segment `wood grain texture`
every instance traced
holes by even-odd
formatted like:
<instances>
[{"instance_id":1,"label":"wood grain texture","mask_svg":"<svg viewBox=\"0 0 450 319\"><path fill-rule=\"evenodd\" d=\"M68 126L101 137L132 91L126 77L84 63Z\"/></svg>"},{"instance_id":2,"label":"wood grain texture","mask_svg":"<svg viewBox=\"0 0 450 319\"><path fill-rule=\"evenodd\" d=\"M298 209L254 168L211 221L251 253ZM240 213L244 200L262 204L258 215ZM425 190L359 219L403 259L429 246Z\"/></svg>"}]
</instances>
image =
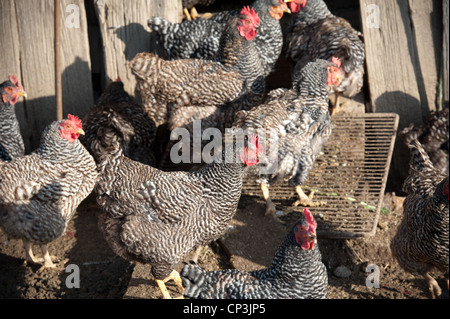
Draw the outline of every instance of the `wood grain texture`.
<instances>
[{"instance_id":1,"label":"wood grain texture","mask_svg":"<svg viewBox=\"0 0 450 319\"><path fill-rule=\"evenodd\" d=\"M413 35L411 28L407 5L400 5L395 1L369 0L360 0L362 23L366 53L366 61L368 81L372 110L374 112L392 112L400 114L400 126L403 127L412 122L422 124L422 112L414 66L417 62L417 57L414 53L412 42Z\"/></svg>"},{"instance_id":2,"label":"wood grain texture","mask_svg":"<svg viewBox=\"0 0 450 319\"><path fill-rule=\"evenodd\" d=\"M155 41L152 37L147 25L147 20L153 16L158 16L163 17L172 22L180 22L182 17L182 11L181 0L154 0L150 1L142 0L125 1L121 0L96 0L94 4L99 21L101 34L103 40L104 60L105 76L103 80L103 86L114 80L119 76L124 83L125 90L130 94L134 94L136 85L135 77L127 66L127 63L135 57L137 53L144 52L151 52L156 49L156 45Z\"/></svg>"},{"instance_id":3,"label":"wood grain texture","mask_svg":"<svg viewBox=\"0 0 450 319\"><path fill-rule=\"evenodd\" d=\"M413 0L409 0L409 14L411 19L414 38L414 45L417 55L417 62L415 65L415 70L421 102L422 112L424 121L429 115L430 111L436 110L438 94L439 78L441 59L442 27L442 1L432 0L433 1Z\"/></svg>"},{"instance_id":4,"label":"wood grain texture","mask_svg":"<svg viewBox=\"0 0 450 319\"><path fill-rule=\"evenodd\" d=\"M442 83L441 85L442 89L441 98L442 102L442 106L447 106L448 108L449 102L449 71L450 73L449 66L449 1L443 1L443 46L442 53L443 51L442 62Z\"/></svg>"},{"instance_id":5,"label":"wood grain texture","mask_svg":"<svg viewBox=\"0 0 450 319\"><path fill-rule=\"evenodd\" d=\"M0 48L0 53L4 61L0 66L1 74L15 73L19 77L28 95L27 99L17 108L17 112L27 153L38 146L42 131L47 125L56 119L54 44L54 0L35 1L23 0L8 0L1 3L0 13L2 24L0 34L3 42L12 43L12 51L10 46ZM82 117L93 104L93 97L90 68L90 63L86 16L84 6L84 0L61 0L61 6L62 30L61 39L63 106L63 115L70 113ZM73 17L77 18L78 24L65 23ZM65 11L69 8L75 8L75 11Z\"/></svg>"},{"instance_id":6,"label":"wood grain texture","mask_svg":"<svg viewBox=\"0 0 450 319\"><path fill-rule=\"evenodd\" d=\"M377 112L394 112L400 115L400 129L412 123L420 125L436 107L439 93L438 89L440 73L441 58L440 54L442 39L442 2L437 0L429 1L414 0L402 1L361 0L360 5L363 31L366 48L366 59L372 111Z\"/></svg>"},{"instance_id":7,"label":"wood grain texture","mask_svg":"<svg viewBox=\"0 0 450 319\"><path fill-rule=\"evenodd\" d=\"M437 0L430 1L410 0L383 1L379 0L360 0L361 19L366 51L367 82L370 93L370 111L396 113L400 115L399 130L411 124L422 125L424 121L436 107L439 80L440 54L442 47L442 21L441 2ZM401 185L408 172L409 151L400 139L396 140L387 189L401 189Z\"/></svg>"}]
</instances>

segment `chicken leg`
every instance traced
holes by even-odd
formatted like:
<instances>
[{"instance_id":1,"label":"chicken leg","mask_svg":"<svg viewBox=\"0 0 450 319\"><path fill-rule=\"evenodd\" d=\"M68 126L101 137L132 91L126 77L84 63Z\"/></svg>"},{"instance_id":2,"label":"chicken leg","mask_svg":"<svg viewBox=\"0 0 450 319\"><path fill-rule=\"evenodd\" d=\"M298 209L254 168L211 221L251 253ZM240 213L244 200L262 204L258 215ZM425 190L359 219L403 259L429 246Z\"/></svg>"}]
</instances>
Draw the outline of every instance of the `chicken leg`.
<instances>
[{"instance_id":1,"label":"chicken leg","mask_svg":"<svg viewBox=\"0 0 450 319\"><path fill-rule=\"evenodd\" d=\"M162 280L156 279L157 284L161 291L164 299L172 299L166 287L165 283L170 280L174 280L175 283L180 290L182 294L184 293L184 289L180 275L176 270L173 270L169 276ZM178 299L183 299L183 296L182 296L175 298Z\"/></svg>"},{"instance_id":2,"label":"chicken leg","mask_svg":"<svg viewBox=\"0 0 450 319\"><path fill-rule=\"evenodd\" d=\"M269 185L266 183L261 183L261 185L260 185L263 195L264 198L266 202L266 208L265 215L269 215L269 214L275 217L276 217L276 208L270 197L269 190Z\"/></svg>"},{"instance_id":3,"label":"chicken leg","mask_svg":"<svg viewBox=\"0 0 450 319\"><path fill-rule=\"evenodd\" d=\"M47 245L41 245L40 247L43 255L44 257L44 263L43 267L46 268L56 268L56 267L51 258L49 254L48 248Z\"/></svg>"},{"instance_id":4,"label":"chicken leg","mask_svg":"<svg viewBox=\"0 0 450 319\"><path fill-rule=\"evenodd\" d=\"M195 20L199 18L209 19L212 15L211 13L207 13L199 14L196 9L195 7L192 7L190 11L186 8L185 7L183 11L185 15L187 20Z\"/></svg>"},{"instance_id":5,"label":"chicken leg","mask_svg":"<svg viewBox=\"0 0 450 319\"><path fill-rule=\"evenodd\" d=\"M435 299L440 297L441 293L442 292L440 287L439 286L439 285L435 279L427 273L422 276L426 279L426 280L428 284L432 299Z\"/></svg>"},{"instance_id":6,"label":"chicken leg","mask_svg":"<svg viewBox=\"0 0 450 319\"><path fill-rule=\"evenodd\" d=\"M297 195L298 193L299 199L292 205L297 206L304 206L308 207L321 206L326 204L323 202L315 202L313 201L314 193L315 193L312 189L308 197L305 193L304 193L301 187L302 186L297 185L295 188Z\"/></svg>"},{"instance_id":7,"label":"chicken leg","mask_svg":"<svg viewBox=\"0 0 450 319\"><path fill-rule=\"evenodd\" d=\"M26 255L25 264L28 265L36 264L37 260L34 255L32 250L32 246L31 242L24 240L23 239L23 243Z\"/></svg>"},{"instance_id":8,"label":"chicken leg","mask_svg":"<svg viewBox=\"0 0 450 319\"><path fill-rule=\"evenodd\" d=\"M335 92L330 100L330 105L329 109L330 115L334 115L338 113L342 110L341 107L341 100L340 98L342 93L338 92Z\"/></svg>"}]
</instances>

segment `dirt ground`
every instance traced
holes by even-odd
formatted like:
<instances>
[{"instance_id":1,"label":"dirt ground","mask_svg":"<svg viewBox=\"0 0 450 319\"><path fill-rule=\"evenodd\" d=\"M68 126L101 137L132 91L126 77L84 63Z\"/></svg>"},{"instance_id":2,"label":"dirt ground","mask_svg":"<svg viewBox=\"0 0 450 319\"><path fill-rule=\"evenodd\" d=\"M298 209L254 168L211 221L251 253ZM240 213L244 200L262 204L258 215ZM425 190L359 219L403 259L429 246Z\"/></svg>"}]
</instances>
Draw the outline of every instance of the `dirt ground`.
<instances>
[{"instance_id":1,"label":"dirt ground","mask_svg":"<svg viewBox=\"0 0 450 319\"><path fill-rule=\"evenodd\" d=\"M0 298L19 299L69 299L138 298L159 299L161 295L151 275L149 266L140 264L134 265L114 255L100 234L97 223L101 213L97 208L92 196L82 203L74 217L70 222L65 235L50 244L50 252L58 262L58 268L40 271L40 265L25 266L23 263L25 255L21 241L8 239L4 233L0 231ZM401 198L386 193L385 206L390 212L381 214L376 234L372 237L347 240L323 239L318 240L324 263L328 269L329 281L329 299L425 299L429 297L424 280L405 273L391 258L388 245L401 218ZM273 221L272 217L265 216L263 203L253 197L243 196L237 213L226 236L203 250L199 262L202 267L210 270L234 267L249 270L265 267L269 265L274 254L285 235L288 227ZM366 280L369 274L365 268L370 264L376 264L380 270L380 288L366 288ZM75 273L69 265L77 265L79 270L79 288L69 288ZM173 297L177 295L176 288L169 282L168 287ZM437 274L436 278L443 288L445 284L443 276ZM42 257L39 248L34 247L36 257ZM337 272L343 269L345 278Z\"/></svg>"}]
</instances>

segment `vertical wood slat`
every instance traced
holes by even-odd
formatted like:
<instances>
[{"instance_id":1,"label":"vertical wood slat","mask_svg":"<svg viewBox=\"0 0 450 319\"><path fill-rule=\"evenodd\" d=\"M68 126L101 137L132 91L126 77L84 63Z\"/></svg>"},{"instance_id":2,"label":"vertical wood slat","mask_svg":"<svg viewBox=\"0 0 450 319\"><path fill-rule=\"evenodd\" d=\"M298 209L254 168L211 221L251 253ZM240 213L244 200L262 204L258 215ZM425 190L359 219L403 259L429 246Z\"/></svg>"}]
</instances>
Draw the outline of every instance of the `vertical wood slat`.
<instances>
[{"instance_id":1,"label":"vertical wood slat","mask_svg":"<svg viewBox=\"0 0 450 319\"><path fill-rule=\"evenodd\" d=\"M435 110L438 99L438 87L440 75L442 32L442 14L441 1L403 0L391 1L373 0L360 0L361 18L366 48L366 60L372 110L376 112L394 112L400 114L400 129L412 123L419 125L428 117L430 111Z\"/></svg>"},{"instance_id":2,"label":"vertical wood slat","mask_svg":"<svg viewBox=\"0 0 450 319\"><path fill-rule=\"evenodd\" d=\"M448 108L449 102L449 85L450 87L449 78L449 72L450 74L449 65L449 0L443 0L443 38L442 61L442 66L441 75L442 73L441 86L442 90L441 94L442 106L447 106Z\"/></svg>"},{"instance_id":3,"label":"vertical wood slat","mask_svg":"<svg viewBox=\"0 0 450 319\"><path fill-rule=\"evenodd\" d=\"M61 53L61 0L54 0L54 29L55 37L54 45L55 67L55 86L56 108L56 120L62 120L63 116L63 109L62 88L62 84Z\"/></svg>"},{"instance_id":4,"label":"vertical wood slat","mask_svg":"<svg viewBox=\"0 0 450 319\"><path fill-rule=\"evenodd\" d=\"M421 102L423 118L424 121L429 115L430 111L435 111L437 106L441 58L442 30L442 0L436 0L426 1L420 0L409 0L409 14L412 24L413 38L414 42L412 45L416 48L417 57L415 65L415 70Z\"/></svg>"},{"instance_id":5,"label":"vertical wood slat","mask_svg":"<svg viewBox=\"0 0 450 319\"><path fill-rule=\"evenodd\" d=\"M439 1L401 0L392 1L374 0L360 0L361 19L366 51L366 61L368 84L370 93L371 111L376 112L393 112L400 115L399 130L411 124L421 125L428 116L430 111L436 109L436 105L439 79L440 55L442 44L439 39L442 35L442 24L438 21L443 18L437 7L441 6ZM409 151L401 140L397 139L389 176L390 180L387 188L396 189L401 189L401 185L408 172Z\"/></svg>"},{"instance_id":6,"label":"vertical wood slat","mask_svg":"<svg viewBox=\"0 0 450 319\"><path fill-rule=\"evenodd\" d=\"M96 0L94 3L100 26L100 30L103 41L105 76L103 86L114 80L119 76L124 84L125 89L129 94L134 94L136 83L135 77L131 72L127 66L127 62L134 58L136 54L144 51L151 52L157 48L147 25L147 20L153 16L157 16L165 18L172 22L180 22L182 17L182 9L181 0L154 0L150 1L144 0L122 1L124 0Z\"/></svg>"},{"instance_id":7,"label":"vertical wood slat","mask_svg":"<svg viewBox=\"0 0 450 319\"><path fill-rule=\"evenodd\" d=\"M0 19L2 26L0 33L2 44L8 44L0 46L0 55L3 61L0 65L0 70L4 77L11 73L18 75L28 96L25 101L17 106L16 110L20 124L27 152L36 148L39 144L41 133L46 126L56 119L54 40L54 0L31 1L27 0L2 0L0 6ZM82 117L93 104L93 98L90 68L89 45L87 31L87 23L83 0L61 0L61 48L62 86L64 117L69 113Z\"/></svg>"},{"instance_id":8,"label":"vertical wood slat","mask_svg":"<svg viewBox=\"0 0 450 319\"><path fill-rule=\"evenodd\" d=\"M362 24L366 53L366 64L372 111L377 112L394 112L400 115L400 127L404 127L410 123L421 124L423 119L417 80L414 66L417 62L412 45L413 34L410 25L407 1L400 4L396 1L370 0L361 0L360 4Z\"/></svg>"}]
</instances>

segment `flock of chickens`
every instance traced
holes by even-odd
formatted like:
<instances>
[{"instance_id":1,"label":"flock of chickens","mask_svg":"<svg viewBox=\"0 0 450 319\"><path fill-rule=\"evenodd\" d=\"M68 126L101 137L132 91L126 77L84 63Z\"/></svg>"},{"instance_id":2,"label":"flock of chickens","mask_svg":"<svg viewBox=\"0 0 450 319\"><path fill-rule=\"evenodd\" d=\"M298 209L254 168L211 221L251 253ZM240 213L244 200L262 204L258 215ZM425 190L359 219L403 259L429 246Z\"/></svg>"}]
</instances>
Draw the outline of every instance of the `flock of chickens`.
<instances>
[{"instance_id":1,"label":"flock of chickens","mask_svg":"<svg viewBox=\"0 0 450 319\"><path fill-rule=\"evenodd\" d=\"M27 263L40 262L32 253L32 244L40 245L44 257L43 268L55 267L48 251L48 244L63 234L78 205L93 191L96 195L97 203L104 213L99 222L100 230L113 251L125 259L149 264L165 299L171 297L165 286L166 280L173 279L185 298L326 298L328 287L327 271L322 261L316 237L316 223L311 211L316 203L302 192L301 187L322 147L332 132L331 111L340 106L337 98L330 106L329 94L352 96L360 91L363 83L364 46L359 34L343 19L332 15L323 0L255 0L251 5L236 11L220 12L207 19L200 18L175 24L158 17L149 18L148 25L158 35L167 57L145 52L138 54L129 64L137 79L142 106L125 92L120 77L110 84L82 122L76 115L52 123L43 131L39 148L26 156L14 108L17 100L26 93L14 75L0 85L0 227L9 237L23 240ZM404 217L391 246L394 255L405 270L424 277L428 281L433 297L439 297L442 289L428 273L435 268L446 274L448 287L448 217L449 213L448 152L448 109L433 114L423 128L407 128L401 133L411 150L410 175L405 181L404 190L408 195L404 204ZM266 204L266 213L275 216L275 207L270 198L270 185L276 181L285 181L297 191L300 200L295 204L304 207L304 216L293 226L278 250L269 268L251 272L236 270L205 271L193 261L179 273L174 269L190 251L217 239L224 234L237 209L244 177L259 181ZM193 136L195 120L202 120L202 129L216 128L224 133L227 128L244 129L249 135L243 148L226 145L212 163L191 171L163 171L157 167L173 146L167 139L175 128L185 128ZM287 57L292 64L292 87L266 91L265 79L272 71L282 51L283 39L280 20L284 14L294 15L287 29ZM258 133L262 127L274 134L263 142ZM266 155L271 143L277 143L278 153Z\"/></svg>"}]
</instances>

